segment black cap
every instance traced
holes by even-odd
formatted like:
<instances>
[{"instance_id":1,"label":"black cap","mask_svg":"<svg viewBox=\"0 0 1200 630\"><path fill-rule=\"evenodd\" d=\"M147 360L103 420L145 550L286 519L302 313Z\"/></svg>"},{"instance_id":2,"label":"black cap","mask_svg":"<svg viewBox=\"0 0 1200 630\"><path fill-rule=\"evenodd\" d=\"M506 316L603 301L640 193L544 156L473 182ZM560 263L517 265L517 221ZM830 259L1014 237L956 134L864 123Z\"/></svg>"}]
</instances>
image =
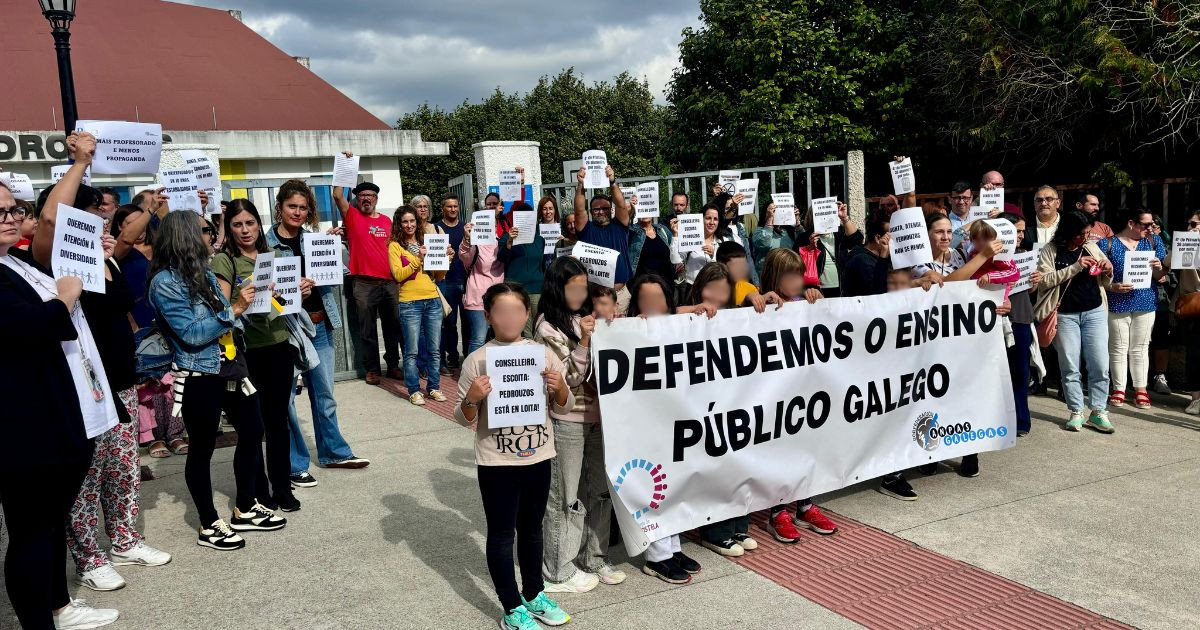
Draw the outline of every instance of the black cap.
<instances>
[{"instance_id":1,"label":"black cap","mask_svg":"<svg viewBox=\"0 0 1200 630\"><path fill-rule=\"evenodd\" d=\"M357 185L352 191L355 195L359 195L362 191L371 191L377 194L380 192L380 188L372 182L362 182Z\"/></svg>"}]
</instances>

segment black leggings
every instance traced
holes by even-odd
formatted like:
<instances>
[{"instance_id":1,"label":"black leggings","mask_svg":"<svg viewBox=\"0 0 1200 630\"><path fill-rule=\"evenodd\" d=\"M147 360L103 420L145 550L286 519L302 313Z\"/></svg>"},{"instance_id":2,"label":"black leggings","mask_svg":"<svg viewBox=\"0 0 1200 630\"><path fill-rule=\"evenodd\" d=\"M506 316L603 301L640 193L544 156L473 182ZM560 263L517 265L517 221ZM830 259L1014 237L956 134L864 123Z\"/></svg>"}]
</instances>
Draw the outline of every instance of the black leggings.
<instances>
[{"instance_id":1,"label":"black leggings","mask_svg":"<svg viewBox=\"0 0 1200 630\"><path fill-rule=\"evenodd\" d=\"M238 433L238 441L234 454L234 472L236 487L235 504L240 511L248 511L256 501L255 477L259 461L263 428L256 394L248 397L243 394L239 383L234 391L227 391L227 381L215 375L187 376L184 386L182 414L189 437L189 450L185 465L185 480L200 517L202 527L207 527L219 518L213 502L210 465L223 409Z\"/></svg>"},{"instance_id":2,"label":"black leggings","mask_svg":"<svg viewBox=\"0 0 1200 630\"><path fill-rule=\"evenodd\" d=\"M276 502L293 498L289 479L291 470L290 457L289 405L294 394L295 382L293 353L288 343L284 342L275 345L247 350L246 356L251 380L257 390L266 440L265 468L260 467L256 486L262 499L273 497Z\"/></svg>"},{"instance_id":3,"label":"black leggings","mask_svg":"<svg viewBox=\"0 0 1200 630\"><path fill-rule=\"evenodd\" d=\"M0 469L0 496L10 537L4 568L7 592L21 627L27 630L54 630L53 611L70 603L64 566L66 561L66 525L70 512L90 464L90 457L69 465L58 462L32 468Z\"/></svg>"},{"instance_id":4,"label":"black leggings","mask_svg":"<svg viewBox=\"0 0 1200 630\"><path fill-rule=\"evenodd\" d=\"M542 522L545 513L551 479L551 460L546 460L530 465L494 466L478 465L477 474L487 524L486 557L489 572L499 599L506 613L522 604L521 594L528 600L535 598L544 588L542 574L543 544ZM513 563L514 538L517 546L517 558L524 588L518 591Z\"/></svg>"}]
</instances>

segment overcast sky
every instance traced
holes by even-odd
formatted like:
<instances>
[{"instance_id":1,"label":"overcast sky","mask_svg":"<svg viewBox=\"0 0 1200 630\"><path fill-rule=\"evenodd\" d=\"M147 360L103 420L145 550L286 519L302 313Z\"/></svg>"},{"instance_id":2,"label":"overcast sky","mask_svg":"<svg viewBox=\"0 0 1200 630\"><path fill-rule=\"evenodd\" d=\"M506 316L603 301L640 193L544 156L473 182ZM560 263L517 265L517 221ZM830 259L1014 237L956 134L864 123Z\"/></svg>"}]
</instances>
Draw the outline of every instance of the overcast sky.
<instances>
[{"instance_id":1,"label":"overcast sky","mask_svg":"<svg viewBox=\"0 0 1200 630\"><path fill-rule=\"evenodd\" d=\"M573 65L588 83L607 80L624 70L648 80L652 93L664 103L663 91L678 61L678 45L683 27L698 25L699 6L696 0L673 0L594 2L564 2L560 0L442 0L403 2L385 0L185 0L191 4L243 11L243 22L291 56L310 56L312 70L389 124L424 102L450 109L467 99L477 101L498 87L506 93L527 91L541 77Z\"/></svg>"}]
</instances>

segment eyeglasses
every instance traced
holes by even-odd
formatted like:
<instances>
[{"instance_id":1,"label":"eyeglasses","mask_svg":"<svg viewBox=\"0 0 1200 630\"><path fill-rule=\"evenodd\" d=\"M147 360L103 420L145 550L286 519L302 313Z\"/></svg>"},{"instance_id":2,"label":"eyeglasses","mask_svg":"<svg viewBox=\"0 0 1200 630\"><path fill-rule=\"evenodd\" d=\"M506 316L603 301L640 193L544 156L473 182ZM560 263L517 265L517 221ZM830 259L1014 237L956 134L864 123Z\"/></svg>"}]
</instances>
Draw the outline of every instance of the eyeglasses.
<instances>
[{"instance_id":1,"label":"eyeglasses","mask_svg":"<svg viewBox=\"0 0 1200 630\"><path fill-rule=\"evenodd\" d=\"M1200 227L1200 221L1189 221L1187 224L1189 229L1195 229L1196 227Z\"/></svg>"},{"instance_id":2,"label":"eyeglasses","mask_svg":"<svg viewBox=\"0 0 1200 630\"><path fill-rule=\"evenodd\" d=\"M1155 225L1153 221L1149 221L1151 222L1139 222L1138 225L1144 230L1152 228Z\"/></svg>"},{"instance_id":3,"label":"eyeglasses","mask_svg":"<svg viewBox=\"0 0 1200 630\"><path fill-rule=\"evenodd\" d=\"M14 206L9 208L0 208L0 221L9 221L7 220L23 221L27 215L27 212L25 208L18 206Z\"/></svg>"},{"instance_id":4,"label":"eyeglasses","mask_svg":"<svg viewBox=\"0 0 1200 630\"><path fill-rule=\"evenodd\" d=\"M590 209L593 211L607 211L611 210L612 206L610 205L603 205L599 206L594 206Z\"/></svg>"},{"instance_id":5,"label":"eyeglasses","mask_svg":"<svg viewBox=\"0 0 1200 630\"><path fill-rule=\"evenodd\" d=\"M950 196L951 200L956 201L970 201L973 199L973 195L960 195L958 196Z\"/></svg>"},{"instance_id":6,"label":"eyeglasses","mask_svg":"<svg viewBox=\"0 0 1200 630\"><path fill-rule=\"evenodd\" d=\"M1040 203L1050 203L1058 200L1058 197L1035 197L1035 202Z\"/></svg>"}]
</instances>

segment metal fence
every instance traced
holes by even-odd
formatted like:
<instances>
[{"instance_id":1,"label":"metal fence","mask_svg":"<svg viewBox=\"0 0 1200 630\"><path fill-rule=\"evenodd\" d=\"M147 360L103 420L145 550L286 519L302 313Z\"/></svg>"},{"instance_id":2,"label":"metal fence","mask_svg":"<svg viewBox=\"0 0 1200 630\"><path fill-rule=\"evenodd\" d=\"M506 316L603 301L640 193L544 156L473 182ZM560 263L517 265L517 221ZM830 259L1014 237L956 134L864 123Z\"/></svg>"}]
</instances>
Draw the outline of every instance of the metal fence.
<instances>
[{"instance_id":1,"label":"metal fence","mask_svg":"<svg viewBox=\"0 0 1200 630\"><path fill-rule=\"evenodd\" d=\"M460 200L460 206L465 212L475 207L475 192L474 188L473 175L467 173L448 181L448 187L449 193L457 196Z\"/></svg>"}]
</instances>

